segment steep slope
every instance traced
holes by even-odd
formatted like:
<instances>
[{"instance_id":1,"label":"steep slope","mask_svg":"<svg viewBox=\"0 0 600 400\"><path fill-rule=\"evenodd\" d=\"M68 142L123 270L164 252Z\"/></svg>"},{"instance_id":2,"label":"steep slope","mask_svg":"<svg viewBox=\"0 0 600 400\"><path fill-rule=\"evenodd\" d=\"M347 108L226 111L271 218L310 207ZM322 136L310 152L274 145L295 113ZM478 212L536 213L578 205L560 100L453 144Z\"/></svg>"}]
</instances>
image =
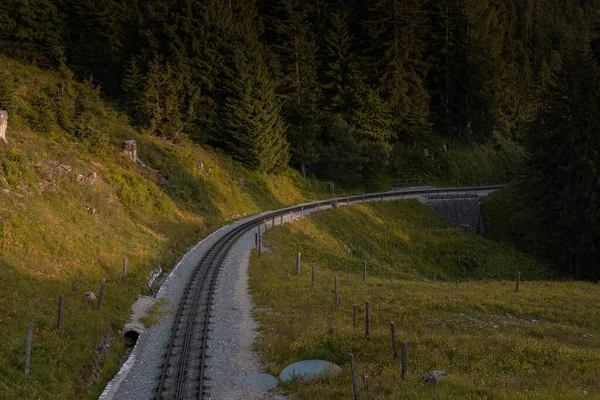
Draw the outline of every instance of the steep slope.
<instances>
[{"instance_id":1,"label":"steep slope","mask_svg":"<svg viewBox=\"0 0 600 400\"><path fill-rule=\"evenodd\" d=\"M317 197L318 187L292 171L275 176L251 173L221 154L183 140L175 144L138 132L129 125L125 117L105 102L91 82L76 83L64 71L46 72L0 57L0 75L10 94L0 99L9 112L8 145L0 144L0 317L0 376L0 398L30 399L41 398L81 399L96 394L103 381L117 366L124 344L116 333L128 316L130 303L145 289L148 272L160 266L168 269L183 250L226 222L252 213ZM29 322L34 323L31 375L24 374L26 333ZM124 140L136 140L139 157L147 167L132 162L123 150ZM101 279L107 279L101 308L86 297L86 291L98 293ZM59 296L65 296L63 331L57 332L57 307ZM127 279L121 283L123 258L129 259Z\"/></svg>"}]
</instances>

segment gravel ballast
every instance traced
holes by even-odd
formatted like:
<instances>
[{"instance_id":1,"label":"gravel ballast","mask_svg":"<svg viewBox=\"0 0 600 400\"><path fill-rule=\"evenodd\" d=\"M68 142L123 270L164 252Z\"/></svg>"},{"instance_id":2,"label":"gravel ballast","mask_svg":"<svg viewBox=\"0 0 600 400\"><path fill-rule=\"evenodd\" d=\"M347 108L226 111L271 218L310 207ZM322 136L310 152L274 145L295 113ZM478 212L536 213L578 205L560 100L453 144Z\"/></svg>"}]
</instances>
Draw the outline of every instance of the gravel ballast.
<instances>
[{"instance_id":1,"label":"gravel ballast","mask_svg":"<svg viewBox=\"0 0 600 400\"><path fill-rule=\"evenodd\" d=\"M170 337L176 311L185 290L186 284L191 277L195 267L199 264L205 252L223 235L232 229L255 216L235 222L216 231L198 243L182 257L160 288L156 295L157 300L164 299L167 303L160 309L166 313L161 317L159 322L146 330L139 336L138 340L127 361L116 376L108 384L99 399L104 400L147 400L153 397Z\"/></svg>"}]
</instances>

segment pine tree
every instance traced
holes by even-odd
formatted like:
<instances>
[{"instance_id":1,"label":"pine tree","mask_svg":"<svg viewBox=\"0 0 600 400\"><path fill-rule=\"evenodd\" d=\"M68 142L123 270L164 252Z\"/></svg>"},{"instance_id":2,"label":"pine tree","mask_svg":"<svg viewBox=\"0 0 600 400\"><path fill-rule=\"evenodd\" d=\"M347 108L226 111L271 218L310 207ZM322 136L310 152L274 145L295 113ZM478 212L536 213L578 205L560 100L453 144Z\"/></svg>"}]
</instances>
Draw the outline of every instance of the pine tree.
<instances>
[{"instance_id":1,"label":"pine tree","mask_svg":"<svg viewBox=\"0 0 600 400\"><path fill-rule=\"evenodd\" d=\"M276 86L265 55L266 50L256 38L249 34L245 41L236 45L233 52L231 62L231 68L226 71L227 75L225 86L227 97L221 112L222 130L225 136L225 141L230 154L249 168L262 172L276 172L286 167L289 160L288 145L285 136L285 130L283 122L280 116L280 107L276 92Z\"/></svg>"}]
</instances>

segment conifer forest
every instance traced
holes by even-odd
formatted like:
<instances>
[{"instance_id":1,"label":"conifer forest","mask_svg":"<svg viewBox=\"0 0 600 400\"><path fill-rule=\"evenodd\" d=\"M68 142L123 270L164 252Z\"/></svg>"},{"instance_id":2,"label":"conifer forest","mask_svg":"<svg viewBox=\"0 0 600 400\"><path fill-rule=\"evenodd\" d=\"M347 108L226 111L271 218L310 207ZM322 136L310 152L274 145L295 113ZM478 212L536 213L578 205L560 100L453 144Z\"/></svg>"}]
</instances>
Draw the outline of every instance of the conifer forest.
<instances>
[{"instance_id":1,"label":"conifer forest","mask_svg":"<svg viewBox=\"0 0 600 400\"><path fill-rule=\"evenodd\" d=\"M508 140L525 149L523 165L513 176L519 191L519 208L526 209L533 234L525 246L534 246L579 277L599 277L600 269L600 0L62 0L4 0L0 12L0 51L4 55L60 74L64 79L84 82L128 115L130 123L142 130L174 142L188 140L216 148L248 168L263 173L278 173L291 166L305 175L352 188L368 188L384 175L410 177L422 161L424 148L443 170L445 149ZM39 94L40 108L55 100L61 104L56 123L75 135L86 135L86 117L65 87L59 95ZM11 109L9 82L0 74L0 109Z\"/></svg>"}]
</instances>

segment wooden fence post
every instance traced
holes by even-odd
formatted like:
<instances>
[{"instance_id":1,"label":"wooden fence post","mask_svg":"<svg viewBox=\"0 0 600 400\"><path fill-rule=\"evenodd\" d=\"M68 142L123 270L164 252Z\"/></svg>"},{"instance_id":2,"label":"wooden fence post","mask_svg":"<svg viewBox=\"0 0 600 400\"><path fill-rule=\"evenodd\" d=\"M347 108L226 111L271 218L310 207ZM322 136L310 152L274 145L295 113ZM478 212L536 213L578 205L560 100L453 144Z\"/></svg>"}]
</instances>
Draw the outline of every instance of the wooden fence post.
<instances>
[{"instance_id":1,"label":"wooden fence post","mask_svg":"<svg viewBox=\"0 0 600 400\"><path fill-rule=\"evenodd\" d=\"M366 310L365 319L365 334L367 339L370 339L370 307L368 299L365 303Z\"/></svg>"},{"instance_id":2,"label":"wooden fence post","mask_svg":"<svg viewBox=\"0 0 600 400\"><path fill-rule=\"evenodd\" d=\"M297 252L296 263L296 271L297 275L300 275L301 253L302 252Z\"/></svg>"},{"instance_id":3,"label":"wooden fence post","mask_svg":"<svg viewBox=\"0 0 600 400\"><path fill-rule=\"evenodd\" d=\"M127 274L128 263L128 259L126 258L124 258L123 271L122 278L122 282L125 282Z\"/></svg>"},{"instance_id":4,"label":"wooden fence post","mask_svg":"<svg viewBox=\"0 0 600 400\"><path fill-rule=\"evenodd\" d=\"M405 379L407 372L407 341L403 341L402 344L402 379Z\"/></svg>"},{"instance_id":5,"label":"wooden fence post","mask_svg":"<svg viewBox=\"0 0 600 400\"><path fill-rule=\"evenodd\" d=\"M258 227L258 232L257 237L258 235L257 243L258 241L257 245L258 257L261 257L262 245L262 238L260 230L260 224Z\"/></svg>"},{"instance_id":6,"label":"wooden fence post","mask_svg":"<svg viewBox=\"0 0 600 400\"><path fill-rule=\"evenodd\" d=\"M58 308L57 325L57 330L60 331L62 330L63 318L63 311L64 301L64 297L61 295L59 298Z\"/></svg>"},{"instance_id":7,"label":"wooden fence post","mask_svg":"<svg viewBox=\"0 0 600 400\"><path fill-rule=\"evenodd\" d=\"M520 291L519 290L519 287L521 274L522 273L518 272L516 283L516 292Z\"/></svg>"},{"instance_id":8,"label":"wooden fence post","mask_svg":"<svg viewBox=\"0 0 600 400\"><path fill-rule=\"evenodd\" d=\"M30 323L28 327L27 340L26 348L25 365L25 373L28 374L30 373L30 363L31 355L32 343L32 339L34 324Z\"/></svg>"},{"instance_id":9,"label":"wooden fence post","mask_svg":"<svg viewBox=\"0 0 600 400\"><path fill-rule=\"evenodd\" d=\"M104 291L105 287L106 279L102 279L98 297L97 300L97 307L99 308L101 305L103 299Z\"/></svg>"},{"instance_id":10,"label":"wooden fence post","mask_svg":"<svg viewBox=\"0 0 600 400\"><path fill-rule=\"evenodd\" d=\"M357 306L355 303L353 306L353 328L356 328L357 326Z\"/></svg>"},{"instance_id":11,"label":"wooden fence post","mask_svg":"<svg viewBox=\"0 0 600 400\"><path fill-rule=\"evenodd\" d=\"M355 362L354 355L353 353L349 353L349 359L351 367L352 375L352 382L353 388L354 400L359 400L359 391L357 375Z\"/></svg>"},{"instance_id":12,"label":"wooden fence post","mask_svg":"<svg viewBox=\"0 0 600 400\"><path fill-rule=\"evenodd\" d=\"M335 309L337 310L339 306L339 302L338 287L338 277L336 274L334 278L335 294Z\"/></svg>"},{"instance_id":13,"label":"wooden fence post","mask_svg":"<svg viewBox=\"0 0 600 400\"><path fill-rule=\"evenodd\" d=\"M393 357L394 361L396 361L398 357L398 351L396 337L395 323L392 321L390 321L391 334L392 342Z\"/></svg>"},{"instance_id":14,"label":"wooden fence post","mask_svg":"<svg viewBox=\"0 0 600 400\"><path fill-rule=\"evenodd\" d=\"M314 287L316 279L316 265L313 261L312 266L311 287Z\"/></svg>"}]
</instances>

